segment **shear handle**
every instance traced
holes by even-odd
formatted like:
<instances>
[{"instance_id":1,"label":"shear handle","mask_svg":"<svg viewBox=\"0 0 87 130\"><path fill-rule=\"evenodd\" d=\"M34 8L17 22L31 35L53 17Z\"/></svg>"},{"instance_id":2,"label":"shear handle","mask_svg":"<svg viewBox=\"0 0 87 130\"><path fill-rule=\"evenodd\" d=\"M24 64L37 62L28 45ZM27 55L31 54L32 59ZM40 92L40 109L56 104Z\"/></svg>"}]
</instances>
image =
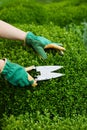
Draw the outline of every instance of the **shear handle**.
<instances>
[{"instance_id":1,"label":"shear handle","mask_svg":"<svg viewBox=\"0 0 87 130\"><path fill-rule=\"evenodd\" d=\"M25 69L27 72L32 70L35 69L35 66L29 66L31 67L26 67Z\"/></svg>"}]
</instances>

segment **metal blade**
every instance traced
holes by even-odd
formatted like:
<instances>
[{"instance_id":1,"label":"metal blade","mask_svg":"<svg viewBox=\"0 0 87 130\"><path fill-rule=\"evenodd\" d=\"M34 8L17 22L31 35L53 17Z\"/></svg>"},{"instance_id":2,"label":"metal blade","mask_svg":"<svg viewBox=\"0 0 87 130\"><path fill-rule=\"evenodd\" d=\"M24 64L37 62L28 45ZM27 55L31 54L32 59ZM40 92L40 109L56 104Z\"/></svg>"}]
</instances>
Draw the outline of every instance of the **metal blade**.
<instances>
[{"instance_id":1,"label":"metal blade","mask_svg":"<svg viewBox=\"0 0 87 130\"><path fill-rule=\"evenodd\" d=\"M62 68L64 67L62 66L58 66L54 65L56 66L36 66L35 68L38 73L39 71L42 72L50 72L61 69Z\"/></svg>"},{"instance_id":2,"label":"metal blade","mask_svg":"<svg viewBox=\"0 0 87 130\"><path fill-rule=\"evenodd\" d=\"M38 75L35 80L37 81L48 80L53 78L57 78L63 76L64 76L64 74L58 73L51 73L45 74L45 73L41 75Z\"/></svg>"}]
</instances>

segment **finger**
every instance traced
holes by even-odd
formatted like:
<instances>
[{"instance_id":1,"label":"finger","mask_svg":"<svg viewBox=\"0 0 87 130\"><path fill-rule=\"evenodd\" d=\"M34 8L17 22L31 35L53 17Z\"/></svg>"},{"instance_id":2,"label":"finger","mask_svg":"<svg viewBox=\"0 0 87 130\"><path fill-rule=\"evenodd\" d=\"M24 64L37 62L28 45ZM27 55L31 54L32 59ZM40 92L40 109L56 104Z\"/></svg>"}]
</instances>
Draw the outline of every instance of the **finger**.
<instances>
[{"instance_id":1,"label":"finger","mask_svg":"<svg viewBox=\"0 0 87 130\"><path fill-rule=\"evenodd\" d=\"M47 57L47 56L44 50L40 45L38 48L35 48L36 52L44 59L48 58Z\"/></svg>"},{"instance_id":2,"label":"finger","mask_svg":"<svg viewBox=\"0 0 87 130\"><path fill-rule=\"evenodd\" d=\"M34 83L33 82L32 86L35 87L37 86L37 82L35 80Z\"/></svg>"},{"instance_id":3,"label":"finger","mask_svg":"<svg viewBox=\"0 0 87 130\"><path fill-rule=\"evenodd\" d=\"M59 50L64 51L65 51L65 48L54 43L53 43L46 45L45 48L46 49L50 48Z\"/></svg>"},{"instance_id":4,"label":"finger","mask_svg":"<svg viewBox=\"0 0 87 130\"><path fill-rule=\"evenodd\" d=\"M32 76L28 74L28 80L31 81L33 80L34 81L32 85L33 87L37 86L37 83Z\"/></svg>"},{"instance_id":5,"label":"finger","mask_svg":"<svg viewBox=\"0 0 87 130\"><path fill-rule=\"evenodd\" d=\"M34 67L35 66L29 66L31 67L26 67L25 69L27 72L32 70Z\"/></svg>"}]
</instances>

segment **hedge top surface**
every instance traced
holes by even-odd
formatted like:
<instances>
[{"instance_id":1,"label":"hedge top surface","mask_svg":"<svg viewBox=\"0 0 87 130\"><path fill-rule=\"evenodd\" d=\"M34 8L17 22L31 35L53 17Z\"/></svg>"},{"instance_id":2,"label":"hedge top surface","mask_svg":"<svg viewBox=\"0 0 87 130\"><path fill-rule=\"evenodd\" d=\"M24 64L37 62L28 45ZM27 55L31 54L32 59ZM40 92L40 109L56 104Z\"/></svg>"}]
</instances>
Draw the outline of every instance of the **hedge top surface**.
<instances>
[{"instance_id":1,"label":"hedge top surface","mask_svg":"<svg viewBox=\"0 0 87 130\"><path fill-rule=\"evenodd\" d=\"M44 110L47 109L51 115L55 115L57 114L60 116L73 116L73 114L86 114L86 106L87 102L86 98L87 92L87 70L86 72L87 66L87 56L86 58L87 53L83 45L80 35L77 30L79 30L78 26L75 31L74 29L70 27L67 32L66 28L61 28L53 24L41 26L36 26L35 24L25 25L27 24L23 25L16 24L16 26L26 31L29 30L35 33L35 34L44 36L52 41L59 42L65 45L66 51L65 55L62 58L57 52L57 51L52 50L48 50L47 52L48 58L46 62L42 61L35 53L31 48L26 47L26 48L21 45L22 43L16 41L2 40L1 39L0 46L0 58L6 57L7 58L12 61L17 63L25 67L27 66L36 65L36 66L43 65L61 65L65 67L61 70L61 73L65 73L65 76L60 79L54 79L44 82L44 81L39 83L38 87L31 89L33 88L26 88L20 89L20 87L15 88L6 81L5 83L1 77L0 80L0 89L1 87L0 96L0 104L1 108L0 112L1 116L4 112L9 115L10 114L18 115L27 112L27 111L34 114L35 114L37 110L44 114ZM33 76L34 72L30 74ZM4 104L4 108L6 109L3 109L3 103Z\"/></svg>"}]
</instances>

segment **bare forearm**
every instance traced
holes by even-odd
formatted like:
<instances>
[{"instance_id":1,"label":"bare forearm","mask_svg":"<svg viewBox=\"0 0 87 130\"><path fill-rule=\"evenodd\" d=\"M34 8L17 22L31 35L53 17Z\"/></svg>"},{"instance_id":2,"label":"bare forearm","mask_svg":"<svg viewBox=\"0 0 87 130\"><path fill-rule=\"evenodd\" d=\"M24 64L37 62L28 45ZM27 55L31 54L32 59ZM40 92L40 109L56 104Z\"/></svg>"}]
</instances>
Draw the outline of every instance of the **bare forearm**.
<instances>
[{"instance_id":1,"label":"bare forearm","mask_svg":"<svg viewBox=\"0 0 87 130\"><path fill-rule=\"evenodd\" d=\"M0 36L1 38L5 38L13 40L20 40L20 41L24 40L26 36L26 32L23 31L5 22L1 20L0 21Z\"/></svg>"}]
</instances>

